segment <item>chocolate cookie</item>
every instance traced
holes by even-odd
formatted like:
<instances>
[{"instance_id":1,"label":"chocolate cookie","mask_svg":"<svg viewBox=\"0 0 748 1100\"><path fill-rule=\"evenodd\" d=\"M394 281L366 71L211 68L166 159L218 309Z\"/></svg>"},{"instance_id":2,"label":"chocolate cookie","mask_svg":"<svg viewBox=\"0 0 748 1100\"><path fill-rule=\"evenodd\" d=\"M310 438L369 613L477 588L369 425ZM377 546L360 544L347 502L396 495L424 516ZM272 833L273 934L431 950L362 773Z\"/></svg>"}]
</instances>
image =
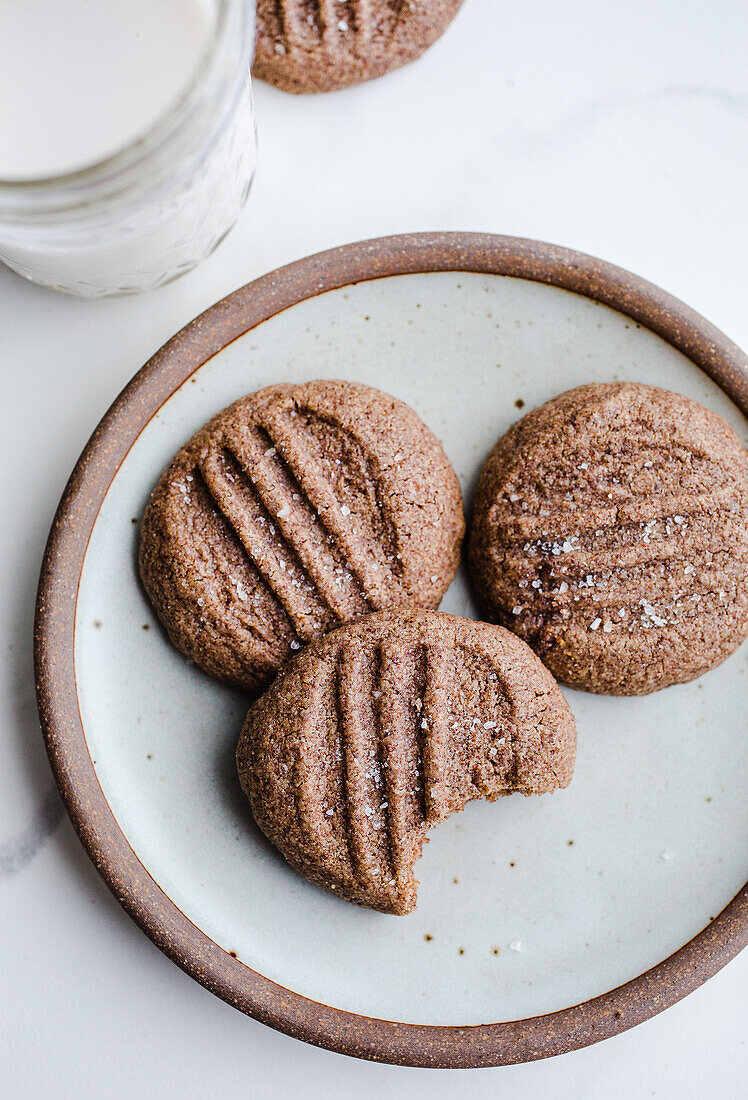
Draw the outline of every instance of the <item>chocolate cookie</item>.
<instances>
[{"instance_id":1,"label":"chocolate cookie","mask_svg":"<svg viewBox=\"0 0 748 1100\"><path fill-rule=\"evenodd\" d=\"M498 441L484 466L476 497L468 552L474 585L487 617L505 625L526 640L557 678L583 690L619 695L644 694L694 678L726 659L748 633L748 454L733 430L716 414L684 396L637 383L587 385L562 394L525 416Z\"/></svg>"},{"instance_id":2,"label":"chocolate cookie","mask_svg":"<svg viewBox=\"0 0 748 1100\"><path fill-rule=\"evenodd\" d=\"M293 867L316 884L349 901L387 913L404 914L415 908L418 884L412 872L429 828L473 800L512 793L537 794L568 786L573 772L576 732L570 710L551 675L523 642L501 628L428 611L404 610L373 614L339 629L298 655L248 713L237 749L238 772L259 827Z\"/></svg>"},{"instance_id":3,"label":"chocolate cookie","mask_svg":"<svg viewBox=\"0 0 748 1100\"><path fill-rule=\"evenodd\" d=\"M340 381L320 381L272 386L244 398L217 415L180 450L156 486L142 522L139 565L144 586L173 643L205 670L228 682L246 688L261 687L298 648L338 625L374 610L401 605L437 607L456 571L464 525L459 484L440 443L411 409L397 399L366 386Z\"/></svg>"},{"instance_id":4,"label":"chocolate cookie","mask_svg":"<svg viewBox=\"0 0 748 1100\"><path fill-rule=\"evenodd\" d=\"M442 34L456 14L463 0L420 0L416 3L405 0L257 0L257 36L253 75L287 91L297 93L323 92L338 89L377 77L416 59Z\"/></svg>"}]
</instances>

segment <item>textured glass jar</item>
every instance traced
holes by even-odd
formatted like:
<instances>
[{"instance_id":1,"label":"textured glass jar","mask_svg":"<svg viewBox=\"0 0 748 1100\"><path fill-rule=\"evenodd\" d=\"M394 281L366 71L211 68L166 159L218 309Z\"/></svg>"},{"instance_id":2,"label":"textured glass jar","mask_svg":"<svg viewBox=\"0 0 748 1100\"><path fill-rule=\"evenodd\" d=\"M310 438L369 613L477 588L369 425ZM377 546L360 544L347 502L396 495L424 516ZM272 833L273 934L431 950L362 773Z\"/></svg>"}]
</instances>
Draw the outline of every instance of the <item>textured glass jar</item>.
<instances>
[{"instance_id":1,"label":"textured glass jar","mask_svg":"<svg viewBox=\"0 0 748 1100\"><path fill-rule=\"evenodd\" d=\"M53 288L88 297L134 293L164 284L192 268L214 249L234 223L247 196L256 164L256 139L250 75L254 38L255 0L205 0L212 16L209 43L192 79L179 100L136 141L110 157L80 171L43 180L0 181L0 259L26 278Z\"/></svg>"}]
</instances>

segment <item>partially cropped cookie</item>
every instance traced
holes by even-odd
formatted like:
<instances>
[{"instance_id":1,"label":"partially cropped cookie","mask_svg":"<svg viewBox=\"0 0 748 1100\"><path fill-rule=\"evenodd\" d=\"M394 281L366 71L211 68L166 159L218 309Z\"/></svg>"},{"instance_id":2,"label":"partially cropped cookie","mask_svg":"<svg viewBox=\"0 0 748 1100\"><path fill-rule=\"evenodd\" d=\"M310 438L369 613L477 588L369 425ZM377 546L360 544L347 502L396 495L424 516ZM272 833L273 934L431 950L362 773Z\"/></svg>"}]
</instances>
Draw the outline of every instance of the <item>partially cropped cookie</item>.
<instances>
[{"instance_id":1,"label":"partially cropped cookie","mask_svg":"<svg viewBox=\"0 0 748 1100\"><path fill-rule=\"evenodd\" d=\"M731 427L720 416L685 396L641 384L590 384L560 395L522 418L498 441L484 466L475 501L469 552L472 578L486 617L508 627L530 644L555 676L580 689L616 695L644 694L694 678L723 661L748 634L748 453Z\"/></svg>"},{"instance_id":2,"label":"partially cropped cookie","mask_svg":"<svg viewBox=\"0 0 748 1100\"><path fill-rule=\"evenodd\" d=\"M429 828L477 798L492 800L508 793L539 794L567 786L573 773L576 737L574 719L554 679L525 644L502 628L433 612L402 610L372 615L340 628L292 660L247 715L237 750L238 773L259 827L293 867L312 882L349 901L387 913L404 914L416 907L418 883L412 872Z\"/></svg>"},{"instance_id":3,"label":"partially cropped cookie","mask_svg":"<svg viewBox=\"0 0 748 1100\"><path fill-rule=\"evenodd\" d=\"M437 608L456 571L464 525L459 484L439 441L411 409L397 399L369 387L341 381L318 381L299 385L275 385L248 396L218 414L179 451L154 490L142 522L139 561L144 586L173 643L206 671L232 684L250 689L262 686L295 651L336 626L374 610L403 605Z\"/></svg>"},{"instance_id":4,"label":"partially cropped cookie","mask_svg":"<svg viewBox=\"0 0 748 1100\"><path fill-rule=\"evenodd\" d=\"M287 91L297 93L323 92L338 89L377 77L416 59L443 33L464 0L268 0L257 0L257 35L253 75Z\"/></svg>"}]
</instances>

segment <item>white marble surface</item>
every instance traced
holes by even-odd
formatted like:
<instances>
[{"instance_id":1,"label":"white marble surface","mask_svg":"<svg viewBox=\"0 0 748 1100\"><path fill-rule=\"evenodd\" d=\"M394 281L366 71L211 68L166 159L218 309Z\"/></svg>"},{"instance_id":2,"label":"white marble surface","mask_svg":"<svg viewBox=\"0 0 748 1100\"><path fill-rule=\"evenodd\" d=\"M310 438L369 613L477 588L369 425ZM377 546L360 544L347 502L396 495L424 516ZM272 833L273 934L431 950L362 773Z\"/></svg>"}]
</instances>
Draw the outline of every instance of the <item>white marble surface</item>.
<instances>
[{"instance_id":1,"label":"white marble surface","mask_svg":"<svg viewBox=\"0 0 748 1100\"><path fill-rule=\"evenodd\" d=\"M745 1033L747 957L741 957L684 1002L624 1036L556 1060L500 1070L433 1073L363 1064L308 1048L244 1018L193 983L159 953L119 909L90 865L62 811L44 756L35 713L30 662L32 604L44 539L64 482L87 436L113 397L154 349L205 306L252 277L306 253L357 238L418 229L478 229L543 238L595 253L638 272L688 301L743 346L748 346L744 261L748 232L745 180L748 167L748 77L744 62L748 7L737 0L609 3L469 0L450 32L421 62L381 81L330 97L298 100L259 85L260 169L250 204L232 235L198 271L146 298L94 303L62 298L0 271L0 323L4 392L2 565L5 596L0 732L0 1070L4 1097L103 1097L328 1096L331 1090L353 1089L359 1095L572 1097L576 1098L742 1096L748 1062Z\"/></svg>"}]
</instances>

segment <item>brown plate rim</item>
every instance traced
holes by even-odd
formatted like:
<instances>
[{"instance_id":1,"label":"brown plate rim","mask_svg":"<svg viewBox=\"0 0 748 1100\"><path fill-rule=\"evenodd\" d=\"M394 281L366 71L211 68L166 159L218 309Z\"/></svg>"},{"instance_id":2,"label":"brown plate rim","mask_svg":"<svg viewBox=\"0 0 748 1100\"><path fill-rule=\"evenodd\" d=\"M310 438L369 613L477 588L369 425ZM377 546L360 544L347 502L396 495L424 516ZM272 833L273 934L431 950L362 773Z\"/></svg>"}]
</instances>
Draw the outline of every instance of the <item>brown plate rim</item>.
<instances>
[{"instance_id":1,"label":"brown plate rim","mask_svg":"<svg viewBox=\"0 0 748 1100\"><path fill-rule=\"evenodd\" d=\"M161 950L207 989L253 1018L294 1037L340 1053L388 1063L431 1068L463 1068L510 1064L562 1054L617 1034L659 1013L705 982L748 944L748 883L709 925L672 955L638 977L605 994L552 1013L521 1020L471 1026L416 1025L366 1017L318 1003L270 981L215 944L178 909L141 864L114 817L97 779L79 712L74 657L74 631L78 587L89 538L108 487L141 431L179 386L215 354L239 336L295 304L322 293L359 282L395 275L460 271L517 277L556 286L605 304L654 332L700 367L748 417L748 358L738 347L702 317L664 291L622 269L585 254L539 241L477 233L418 233L353 243L311 256L267 274L218 302L174 336L130 381L98 425L70 477L51 528L40 577L34 631L34 653L39 716L52 769L72 822L97 870L126 911Z\"/></svg>"}]
</instances>

